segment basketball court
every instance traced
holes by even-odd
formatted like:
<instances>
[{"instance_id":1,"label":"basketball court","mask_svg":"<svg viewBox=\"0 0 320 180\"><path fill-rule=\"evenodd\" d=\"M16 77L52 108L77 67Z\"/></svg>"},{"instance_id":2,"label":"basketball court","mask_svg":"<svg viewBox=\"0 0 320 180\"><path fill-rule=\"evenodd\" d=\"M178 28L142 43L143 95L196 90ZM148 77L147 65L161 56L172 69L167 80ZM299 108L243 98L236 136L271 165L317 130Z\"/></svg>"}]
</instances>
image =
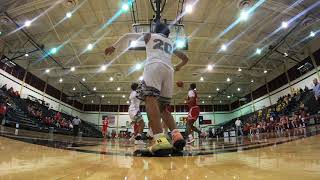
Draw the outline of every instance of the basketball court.
<instances>
[{"instance_id":1,"label":"basketball court","mask_svg":"<svg viewBox=\"0 0 320 180\"><path fill-rule=\"evenodd\" d=\"M320 1L316 0L55 0L2 0L0 7L0 180L23 179L108 179L112 180L205 179L237 180L244 179L305 179L320 179ZM155 57L168 58L171 63L165 68L155 62L150 63ZM164 77L159 89L147 83L150 78ZM171 33L167 36L164 30L158 33L160 25ZM175 145L178 134L182 149ZM155 127L158 112L161 126ZM167 68L169 73L164 75L158 72ZM172 86L172 95L163 96L163 92L170 94ZM146 71L152 67L155 74ZM152 98L156 99L156 104L152 104ZM192 111L196 106L200 112ZM174 77L171 83L171 71ZM169 121L172 116L173 126Z\"/></svg>"}]
</instances>

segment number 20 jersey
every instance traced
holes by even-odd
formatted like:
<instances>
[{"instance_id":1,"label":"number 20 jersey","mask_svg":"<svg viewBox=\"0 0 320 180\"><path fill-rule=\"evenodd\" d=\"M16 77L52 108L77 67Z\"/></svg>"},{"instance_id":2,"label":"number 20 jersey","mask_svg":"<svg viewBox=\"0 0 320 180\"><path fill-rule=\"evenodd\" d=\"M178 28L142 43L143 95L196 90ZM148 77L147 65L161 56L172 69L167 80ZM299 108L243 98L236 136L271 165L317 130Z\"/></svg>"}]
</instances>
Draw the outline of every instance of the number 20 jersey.
<instances>
[{"instance_id":1,"label":"number 20 jersey","mask_svg":"<svg viewBox=\"0 0 320 180\"><path fill-rule=\"evenodd\" d=\"M147 64L156 63L162 63L169 67L169 68L173 69L171 60L174 46L173 45L172 41L168 38L161 34L158 34L152 33L149 41L146 45L146 51L147 57L146 66Z\"/></svg>"}]
</instances>

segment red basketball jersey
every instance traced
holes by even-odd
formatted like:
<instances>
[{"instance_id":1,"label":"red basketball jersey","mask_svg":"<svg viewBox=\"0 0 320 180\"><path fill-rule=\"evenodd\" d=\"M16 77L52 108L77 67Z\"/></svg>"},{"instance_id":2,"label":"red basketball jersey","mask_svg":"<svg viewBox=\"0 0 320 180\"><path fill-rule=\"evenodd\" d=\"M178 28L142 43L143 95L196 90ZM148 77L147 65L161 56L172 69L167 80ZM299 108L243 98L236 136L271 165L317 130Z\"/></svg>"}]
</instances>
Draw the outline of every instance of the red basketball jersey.
<instances>
[{"instance_id":1,"label":"red basketball jersey","mask_svg":"<svg viewBox=\"0 0 320 180\"><path fill-rule=\"evenodd\" d=\"M108 120L103 120L103 126L108 126Z\"/></svg>"},{"instance_id":2,"label":"red basketball jersey","mask_svg":"<svg viewBox=\"0 0 320 180\"><path fill-rule=\"evenodd\" d=\"M196 106L197 106L197 104L198 98L196 90L189 90L188 95L188 107L190 108ZM193 98L193 99L191 102L190 99Z\"/></svg>"}]
</instances>

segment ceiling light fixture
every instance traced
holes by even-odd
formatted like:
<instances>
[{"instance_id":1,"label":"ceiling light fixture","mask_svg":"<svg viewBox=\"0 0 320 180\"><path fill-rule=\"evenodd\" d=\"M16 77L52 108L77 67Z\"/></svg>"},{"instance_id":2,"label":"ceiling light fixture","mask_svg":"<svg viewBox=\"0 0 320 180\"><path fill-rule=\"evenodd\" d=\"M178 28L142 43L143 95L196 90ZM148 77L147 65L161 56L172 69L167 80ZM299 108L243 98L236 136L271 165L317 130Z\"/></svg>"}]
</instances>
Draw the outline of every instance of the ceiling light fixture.
<instances>
[{"instance_id":1,"label":"ceiling light fixture","mask_svg":"<svg viewBox=\"0 0 320 180\"><path fill-rule=\"evenodd\" d=\"M316 33L312 31L310 33L310 37L315 37Z\"/></svg>"},{"instance_id":2,"label":"ceiling light fixture","mask_svg":"<svg viewBox=\"0 0 320 180\"><path fill-rule=\"evenodd\" d=\"M25 21L24 26L29 27L31 25L31 21L30 20L26 20L28 21Z\"/></svg>"},{"instance_id":3,"label":"ceiling light fixture","mask_svg":"<svg viewBox=\"0 0 320 180\"><path fill-rule=\"evenodd\" d=\"M220 50L222 51L226 51L227 50L227 46L224 44L222 44Z\"/></svg>"},{"instance_id":4,"label":"ceiling light fixture","mask_svg":"<svg viewBox=\"0 0 320 180\"><path fill-rule=\"evenodd\" d=\"M207 67L207 68L210 72L213 68L213 65L209 64Z\"/></svg>"},{"instance_id":5,"label":"ceiling light fixture","mask_svg":"<svg viewBox=\"0 0 320 180\"><path fill-rule=\"evenodd\" d=\"M241 10L240 16L240 20L243 21L247 21L249 17L249 11L245 10L243 10L242 12Z\"/></svg>"},{"instance_id":6,"label":"ceiling light fixture","mask_svg":"<svg viewBox=\"0 0 320 180\"><path fill-rule=\"evenodd\" d=\"M288 28L288 24L289 26L288 22L283 21L281 24L281 28L285 29Z\"/></svg>"},{"instance_id":7,"label":"ceiling light fixture","mask_svg":"<svg viewBox=\"0 0 320 180\"><path fill-rule=\"evenodd\" d=\"M72 14L71 12L67 12L66 14L66 18L71 18Z\"/></svg>"},{"instance_id":8,"label":"ceiling light fixture","mask_svg":"<svg viewBox=\"0 0 320 180\"><path fill-rule=\"evenodd\" d=\"M122 10L126 12L127 11L129 10L129 4L128 3L124 3L121 8Z\"/></svg>"},{"instance_id":9,"label":"ceiling light fixture","mask_svg":"<svg viewBox=\"0 0 320 180\"><path fill-rule=\"evenodd\" d=\"M259 55L261 54L262 50L259 48L256 49L256 54Z\"/></svg>"},{"instance_id":10,"label":"ceiling light fixture","mask_svg":"<svg viewBox=\"0 0 320 180\"><path fill-rule=\"evenodd\" d=\"M107 67L106 65L102 65L101 68L102 71L104 71L108 68Z\"/></svg>"},{"instance_id":11,"label":"ceiling light fixture","mask_svg":"<svg viewBox=\"0 0 320 180\"><path fill-rule=\"evenodd\" d=\"M187 4L185 9L186 13L192 13L193 9L193 6L191 4Z\"/></svg>"},{"instance_id":12,"label":"ceiling light fixture","mask_svg":"<svg viewBox=\"0 0 320 180\"><path fill-rule=\"evenodd\" d=\"M93 44L89 43L87 46L87 50L92 50L93 48Z\"/></svg>"}]
</instances>

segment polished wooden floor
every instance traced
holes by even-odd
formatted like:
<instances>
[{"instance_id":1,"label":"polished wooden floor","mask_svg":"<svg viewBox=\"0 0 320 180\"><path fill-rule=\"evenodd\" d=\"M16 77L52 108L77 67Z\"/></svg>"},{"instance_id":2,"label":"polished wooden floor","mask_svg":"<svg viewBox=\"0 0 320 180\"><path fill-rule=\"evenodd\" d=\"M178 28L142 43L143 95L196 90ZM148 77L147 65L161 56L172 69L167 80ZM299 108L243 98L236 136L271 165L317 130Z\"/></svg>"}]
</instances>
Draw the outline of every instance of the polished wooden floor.
<instances>
[{"instance_id":1,"label":"polished wooden floor","mask_svg":"<svg viewBox=\"0 0 320 180\"><path fill-rule=\"evenodd\" d=\"M320 126L311 126L306 129L300 128L280 133L261 134L250 137L228 138L197 140L192 146L187 146L182 156L172 157L133 157L132 152L137 148L144 148L135 146L127 140L105 140L94 138L75 138L67 136L19 130L0 126L0 179L90 179L94 180L99 179L145 180L162 179L221 179L225 180L244 179L288 179L292 180L301 179L320 179L320 142Z\"/></svg>"}]
</instances>

